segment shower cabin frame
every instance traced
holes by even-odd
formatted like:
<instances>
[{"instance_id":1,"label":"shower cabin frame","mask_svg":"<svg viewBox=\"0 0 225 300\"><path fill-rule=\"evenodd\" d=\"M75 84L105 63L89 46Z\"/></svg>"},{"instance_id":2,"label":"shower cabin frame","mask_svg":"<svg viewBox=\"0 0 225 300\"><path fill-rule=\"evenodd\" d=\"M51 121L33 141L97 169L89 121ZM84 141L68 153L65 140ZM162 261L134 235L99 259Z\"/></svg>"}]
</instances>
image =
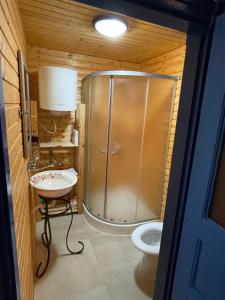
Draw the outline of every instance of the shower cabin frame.
<instances>
[{"instance_id":1,"label":"shower cabin frame","mask_svg":"<svg viewBox=\"0 0 225 300\"><path fill-rule=\"evenodd\" d=\"M109 77L109 93L108 97L109 103L107 110L107 133L105 166L104 185L104 206L102 215L93 213L88 205L88 201L90 197L88 194L88 190L90 177L89 166L90 168L90 147L93 148L92 144L89 146L91 138L91 113L93 108L91 105L90 94L89 98L88 111L86 109L86 118L85 137L85 145L84 184L84 206L86 211L92 216L106 223L123 226L124 224L132 226L151 221L159 220L161 212L160 210L162 202L163 188L166 170L166 164L172 118L177 82L181 78L178 76L160 74L135 71L130 71L114 70L112 71L103 71L91 73L83 78L83 82L91 78L105 76ZM109 181L108 179L110 171L109 165L110 155L110 145L112 141L111 131L113 131L112 119L113 109L114 80L119 78L120 76L127 79L133 77L138 77L150 79L152 78L157 79L162 79L171 80L173 83L173 87L171 97L169 101L169 115L165 146L163 153L164 153L164 157L162 175L160 186L161 185L159 204L160 208L159 209L158 216L141 219L133 221L127 221L124 216L125 221L120 221L107 218L107 212L108 198ZM140 139L141 141L139 162L138 165L138 172L137 179L139 183L137 189L136 217L137 219L138 209L138 203L140 206L140 182L142 158L144 143L144 138L146 135L146 121L148 108L151 104L153 99L149 98L149 94L151 91L151 82L147 82L147 86L146 93L143 105L143 123L141 127L142 134ZM91 87L89 82L89 93L90 93ZM85 105L85 99L82 99ZM150 107L150 116L152 115Z\"/></svg>"},{"instance_id":2,"label":"shower cabin frame","mask_svg":"<svg viewBox=\"0 0 225 300\"><path fill-rule=\"evenodd\" d=\"M176 266L176 259L179 247L181 229L186 201L188 181L192 163L192 155L195 144L195 135L200 114L202 94L204 89L205 77L208 64L208 56L211 49L211 42L213 34L214 19L220 8L220 2L223 6L223 1L219 1L218 6L214 0L207 0L197 1L191 0L187 1L149 0L116 0L112 1L92 0L79 0L80 2L105 9L178 30L187 33L187 45L181 97L180 103L173 158L174 162L171 171L171 176L168 194L168 200L165 215L164 224L157 277L154 300L169 300L171 295L173 284L174 273ZM13 216L9 163L7 151L8 148L7 143L3 91L2 83L0 83L0 176L0 216L1 232L5 235L0 240L0 299L15 300L20 300L20 289Z\"/></svg>"}]
</instances>

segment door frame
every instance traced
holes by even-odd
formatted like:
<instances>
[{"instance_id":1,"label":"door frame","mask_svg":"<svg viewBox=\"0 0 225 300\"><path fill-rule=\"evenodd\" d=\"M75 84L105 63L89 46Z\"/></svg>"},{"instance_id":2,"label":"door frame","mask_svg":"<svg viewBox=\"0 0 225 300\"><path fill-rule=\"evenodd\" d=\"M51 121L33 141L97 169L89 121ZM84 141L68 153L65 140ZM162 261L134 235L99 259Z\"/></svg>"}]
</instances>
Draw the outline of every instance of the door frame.
<instances>
[{"instance_id":1,"label":"door frame","mask_svg":"<svg viewBox=\"0 0 225 300\"><path fill-rule=\"evenodd\" d=\"M172 28L187 33L187 38L186 53L179 107L175 137L167 200L164 221L158 267L154 296L154 300L167 300L171 299L171 295L176 264L176 260L178 252L187 197L187 191L192 163L193 153L195 148L196 134L198 127L202 98L206 76L209 56L214 26L214 20L216 16L216 12L219 8L214 1L198 1L198 5L194 0L183 1L149 0L130 1L122 0L107 1L97 0L78 0L80 2L126 15Z\"/></svg>"},{"instance_id":2,"label":"door frame","mask_svg":"<svg viewBox=\"0 0 225 300\"><path fill-rule=\"evenodd\" d=\"M156 300L169 300L172 288L174 271L176 267L176 260L179 244L186 199L193 152L195 146L196 130L198 126L202 95L204 85L213 28L213 23L216 7L216 3L212 0L201 0L197 1L193 0L135 0L116 0L112 1L94 0L78 0L80 2L116 12L160 25L176 29L187 33L187 47L178 118L174 145L173 160L169 185L167 205L165 210L164 227L162 235L162 239L154 298ZM14 222L13 217L12 198L6 129L2 80L0 80L0 190L0 224L1 228L0 251L0 299L20 300L19 279ZM0 75L2 75L1 68Z\"/></svg>"}]
</instances>

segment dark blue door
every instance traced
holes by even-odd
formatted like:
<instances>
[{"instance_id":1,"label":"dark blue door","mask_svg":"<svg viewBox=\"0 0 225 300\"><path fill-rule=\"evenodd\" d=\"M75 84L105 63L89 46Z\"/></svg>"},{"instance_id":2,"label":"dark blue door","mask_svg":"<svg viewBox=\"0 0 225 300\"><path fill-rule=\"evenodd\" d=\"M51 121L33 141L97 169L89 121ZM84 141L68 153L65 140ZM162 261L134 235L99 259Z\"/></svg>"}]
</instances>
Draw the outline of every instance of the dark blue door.
<instances>
[{"instance_id":1,"label":"dark blue door","mask_svg":"<svg viewBox=\"0 0 225 300\"><path fill-rule=\"evenodd\" d=\"M225 148L224 144L225 104L225 12L217 18L214 34L212 48L209 60L209 64L200 117L200 121L197 136L197 140L194 154L186 207L179 251L172 295L172 300L225 300Z\"/></svg>"}]
</instances>

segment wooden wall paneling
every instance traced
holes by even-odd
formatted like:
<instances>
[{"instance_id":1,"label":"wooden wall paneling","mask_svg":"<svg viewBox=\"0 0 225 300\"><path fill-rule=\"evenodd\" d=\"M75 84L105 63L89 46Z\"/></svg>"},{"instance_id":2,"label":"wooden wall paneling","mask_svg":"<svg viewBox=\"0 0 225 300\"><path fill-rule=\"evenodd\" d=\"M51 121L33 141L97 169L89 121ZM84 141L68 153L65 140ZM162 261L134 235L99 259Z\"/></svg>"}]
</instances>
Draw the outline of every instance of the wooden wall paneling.
<instances>
[{"instance_id":1,"label":"wooden wall paneling","mask_svg":"<svg viewBox=\"0 0 225 300\"><path fill-rule=\"evenodd\" d=\"M19 87L19 82L18 73L16 71L4 57L5 56L1 56L0 61L1 61L2 71L2 75L3 79L18 89Z\"/></svg>"},{"instance_id":2,"label":"wooden wall paneling","mask_svg":"<svg viewBox=\"0 0 225 300\"><path fill-rule=\"evenodd\" d=\"M7 60L11 65L14 70L17 71L17 67L18 67L17 63L17 59L13 51L5 37L2 31L1 26L0 29L0 38L1 52L2 56L6 58Z\"/></svg>"},{"instance_id":3,"label":"wooden wall paneling","mask_svg":"<svg viewBox=\"0 0 225 300\"><path fill-rule=\"evenodd\" d=\"M1 8L3 11L6 20L12 34L13 35L16 46L17 49L22 48L23 52L26 53L26 46L25 35L23 31L23 28L20 15L19 7L17 5L19 4L14 0L1 0Z\"/></svg>"},{"instance_id":4,"label":"wooden wall paneling","mask_svg":"<svg viewBox=\"0 0 225 300\"><path fill-rule=\"evenodd\" d=\"M18 88L15 87L3 79L3 85L4 95L4 99L5 103L15 103L19 104L20 100L20 97Z\"/></svg>"},{"instance_id":5,"label":"wooden wall paneling","mask_svg":"<svg viewBox=\"0 0 225 300\"><path fill-rule=\"evenodd\" d=\"M38 0L20 0L19 3L21 9L26 36L29 44L41 47L63 51L68 51L92 56L109 58L122 61L127 61L139 63L148 59L175 49L185 44L185 38L183 33L160 26L125 16L122 16L128 24L128 32L120 38L114 39L110 39L103 36L93 29L93 19L97 16L106 14L110 14L117 15L117 14L77 2L72 0L66 1L52 0L48 1Z\"/></svg>"},{"instance_id":6,"label":"wooden wall paneling","mask_svg":"<svg viewBox=\"0 0 225 300\"><path fill-rule=\"evenodd\" d=\"M11 15L13 16L12 21L13 19L14 25L15 27L18 32L19 39L21 44L22 44L23 49L22 50L26 53L27 44L25 34L25 32L22 19L21 16L21 12L19 6L18 0L5 0L7 3L10 8L11 6L11 11L12 11Z\"/></svg>"},{"instance_id":7,"label":"wooden wall paneling","mask_svg":"<svg viewBox=\"0 0 225 300\"><path fill-rule=\"evenodd\" d=\"M27 162L23 157L22 145L21 122L18 113L20 106L19 83L18 73L17 50L21 48L26 55L26 43L21 20L18 4L16 0L1 0L0 5L0 59L2 66L2 74L6 116L6 121L10 170L12 189L15 224L19 270L21 289L21 300L32 300L33 296L34 278L33 267L32 246L34 246L31 241L31 211L29 195L29 183L27 171Z\"/></svg>"},{"instance_id":8,"label":"wooden wall paneling","mask_svg":"<svg viewBox=\"0 0 225 300\"><path fill-rule=\"evenodd\" d=\"M166 161L166 169L164 181L163 192L163 196L161 213L161 217L163 220L166 202L168 186L170 173L172 156L174 140L175 136L176 124L178 110L182 79L186 47L183 46L175 50L156 57L148 60L142 63L140 67L141 71L148 72L157 73L170 75L181 76L181 79L178 81L176 89L174 105L172 115L172 122L170 131L169 136L169 140L168 151Z\"/></svg>"},{"instance_id":9,"label":"wooden wall paneling","mask_svg":"<svg viewBox=\"0 0 225 300\"><path fill-rule=\"evenodd\" d=\"M2 7L1 2L0 3L0 24L1 30L4 36L8 43L10 48L13 50L15 57L16 57L17 50L18 48L12 32L8 24L8 19L7 21L5 14L4 16L4 11Z\"/></svg>"},{"instance_id":10,"label":"wooden wall paneling","mask_svg":"<svg viewBox=\"0 0 225 300\"><path fill-rule=\"evenodd\" d=\"M29 46L28 51L29 65L30 71L37 69L38 65L52 64L52 63L64 66L69 66L73 67L77 69L81 69L83 75L87 74L85 71L89 73L95 71L105 69L109 70L115 68L119 69L120 68L124 68L128 69L135 70L139 67L139 63L133 63L114 60L113 59L101 58L90 55L85 55L79 54L72 52L60 51L39 47L33 46Z\"/></svg>"}]
</instances>

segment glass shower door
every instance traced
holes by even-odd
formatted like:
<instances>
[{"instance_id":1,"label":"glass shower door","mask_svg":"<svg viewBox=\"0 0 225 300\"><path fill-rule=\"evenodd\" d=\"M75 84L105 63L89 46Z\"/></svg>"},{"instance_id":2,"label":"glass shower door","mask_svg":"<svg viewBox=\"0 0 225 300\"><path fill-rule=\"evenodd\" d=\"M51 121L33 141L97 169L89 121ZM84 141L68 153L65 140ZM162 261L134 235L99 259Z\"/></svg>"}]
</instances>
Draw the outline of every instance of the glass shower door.
<instances>
[{"instance_id":1,"label":"glass shower door","mask_svg":"<svg viewBox=\"0 0 225 300\"><path fill-rule=\"evenodd\" d=\"M110 126L109 133L108 162L106 204L106 218L118 222L133 222L136 218L136 214L138 191L138 183L140 164L140 160L142 141L143 125L148 81L148 78L138 77L115 76L113 79Z\"/></svg>"},{"instance_id":2,"label":"glass shower door","mask_svg":"<svg viewBox=\"0 0 225 300\"><path fill-rule=\"evenodd\" d=\"M107 161L108 135L109 116L110 100L110 85L111 83L110 76L97 76L92 78L91 79L91 86L88 109L86 119L88 119L88 127L86 133L86 146L88 146L87 161L88 159L86 174L87 174L86 195L86 203L90 211L96 215L104 218L105 194L105 188L107 167L106 169Z\"/></svg>"},{"instance_id":3,"label":"glass shower door","mask_svg":"<svg viewBox=\"0 0 225 300\"><path fill-rule=\"evenodd\" d=\"M172 104L174 96L174 81L160 78L149 78L149 88L147 100L142 147L142 151L140 168L139 189L139 193L137 209L137 220L159 219L162 205L163 184L165 179L165 166L168 147L168 139L172 114Z\"/></svg>"}]
</instances>

